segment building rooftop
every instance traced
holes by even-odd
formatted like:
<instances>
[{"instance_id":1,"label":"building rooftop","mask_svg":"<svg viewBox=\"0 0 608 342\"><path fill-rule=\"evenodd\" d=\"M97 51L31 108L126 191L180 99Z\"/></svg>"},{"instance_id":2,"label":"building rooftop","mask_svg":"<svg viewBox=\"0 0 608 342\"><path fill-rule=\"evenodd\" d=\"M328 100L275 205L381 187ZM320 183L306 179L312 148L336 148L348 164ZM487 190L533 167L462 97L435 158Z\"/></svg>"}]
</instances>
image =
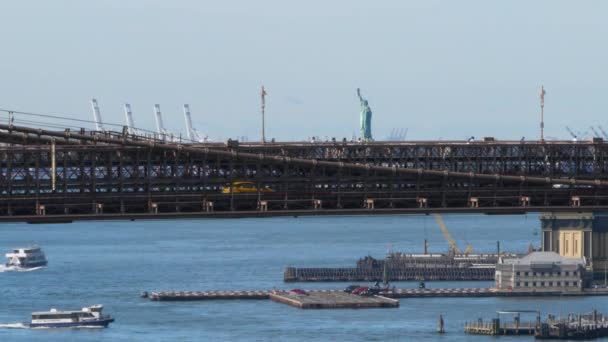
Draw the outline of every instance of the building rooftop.
<instances>
[{"instance_id":1,"label":"building rooftop","mask_svg":"<svg viewBox=\"0 0 608 342\"><path fill-rule=\"evenodd\" d=\"M569 265L585 265L585 258L566 258L561 256L557 253L553 252L538 252L533 252L523 257L519 258L500 258L499 263L505 264L524 265L550 265L554 264Z\"/></svg>"}]
</instances>

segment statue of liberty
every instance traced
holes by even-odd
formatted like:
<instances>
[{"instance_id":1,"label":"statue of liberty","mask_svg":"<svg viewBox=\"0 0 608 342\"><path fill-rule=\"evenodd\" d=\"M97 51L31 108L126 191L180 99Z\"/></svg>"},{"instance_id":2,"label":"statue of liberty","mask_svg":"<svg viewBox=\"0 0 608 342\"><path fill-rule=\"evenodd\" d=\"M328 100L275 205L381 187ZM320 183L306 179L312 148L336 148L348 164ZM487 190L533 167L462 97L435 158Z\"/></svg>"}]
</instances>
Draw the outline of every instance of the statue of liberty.
<instances>
[{"instance_id":1,"label":"statue of liberty","mask_svg":"<svg viewBox=\"0 0 608 342\"><path fill-rule=\"evenodd\" d=\"M360 118L360 126L361 138L365 141L369 141L373 140L371 130L371 126L372 112L367 100L363 99L360 93L360 89L357 87L357 94L360 100L361 107Z\"/></svg>"}]
</instances>

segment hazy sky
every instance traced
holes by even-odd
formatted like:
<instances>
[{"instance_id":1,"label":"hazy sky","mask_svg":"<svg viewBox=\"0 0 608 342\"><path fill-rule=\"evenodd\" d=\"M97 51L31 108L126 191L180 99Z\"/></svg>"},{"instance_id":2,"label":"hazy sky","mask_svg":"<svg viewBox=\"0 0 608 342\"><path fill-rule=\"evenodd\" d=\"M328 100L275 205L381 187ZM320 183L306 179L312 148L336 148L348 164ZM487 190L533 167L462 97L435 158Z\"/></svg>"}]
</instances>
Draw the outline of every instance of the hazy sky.
<instances>
[{"instance_id":1,"label":"hazy sky","mask_svg":"<svg viewBox=\"0 0 608 342\"><path fill-rule=\"evenodd\" d=\"M98 98L104 121L124 124L122 104L131 102L136 126L154 129L153 104L160 103L169 130L184 132L181 104L190 103L196 128L214 138L248 136L251 141L260 137L259 86L267 87L267 136L279 139L304 139L310 135L343 137L358 132L359 104L355 89L359 86L373 109L373 132L376 138L385 138L393 128L409 128L408 139L462 139L472 135L519 139L538 137L539 86L546 85L546 135L567 138L566 125L583 132L591 125L607 125L605 112L608 51L608 1L404 1L310 0L306 1L264 0L247 1L113 0L64 0L18 1L0 0L0 107L91 119L90 97Z\"/></svg>"}]
</instances>

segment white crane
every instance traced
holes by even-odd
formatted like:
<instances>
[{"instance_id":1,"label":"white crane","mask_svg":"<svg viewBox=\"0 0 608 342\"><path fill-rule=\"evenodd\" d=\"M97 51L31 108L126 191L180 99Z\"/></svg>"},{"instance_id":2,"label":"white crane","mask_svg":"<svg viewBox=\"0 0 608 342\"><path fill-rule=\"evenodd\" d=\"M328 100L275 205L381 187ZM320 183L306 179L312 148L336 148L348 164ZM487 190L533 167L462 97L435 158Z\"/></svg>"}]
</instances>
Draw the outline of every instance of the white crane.
<instances>
[{"instance_id":1,"label":"white crane","mask_svg":"<svg viewBox=\"0 0 608 342\"><path fill-rule=\"evenodd\" d=\"M132 114L131 107L129 103L125 103L124 108L125 116L129 135L130 134L137 134L137 130L135 128L133 119Z\"/></svg>"},{"instance_id":2,"label":"white crane","mask_svg":"<svg viewBox=\"0 0 608 342\"><path fill-rule=\"evenodd\" d=\"M92 108L93 110L94 120L97 132L98 131L105 131L104 127L103 126L100 112L97 100L94 97L91 101Z\"/></svg>"},{"instance_id":3,"label":"white crane","mask_svg":"<svg viewBox=\"0 0 608 342\"><path fill-rule=\"evenodd\" d=\"M187 132L187 136L188 140L192 141L201 142L206 142L207 140L207 136L203 136L194 128L193 128L190 110L190 108L188 104L184 104L183 107L184 115L186 124Z\"/></svg>"},{"instance_id":4,"label":"white crane","mask_svg":"<svg viewBox=\"0 0 608 342\"><path fill-rule=\"evenodd\" d=\"M155 117L157 129L157 132L162 140L167 140L168 136L171 141L173 136L168 130L165 129L162 119L162 115L160 109L160 105L155 103L154 107L155 113Z\"/></svg>"}]
</instances>

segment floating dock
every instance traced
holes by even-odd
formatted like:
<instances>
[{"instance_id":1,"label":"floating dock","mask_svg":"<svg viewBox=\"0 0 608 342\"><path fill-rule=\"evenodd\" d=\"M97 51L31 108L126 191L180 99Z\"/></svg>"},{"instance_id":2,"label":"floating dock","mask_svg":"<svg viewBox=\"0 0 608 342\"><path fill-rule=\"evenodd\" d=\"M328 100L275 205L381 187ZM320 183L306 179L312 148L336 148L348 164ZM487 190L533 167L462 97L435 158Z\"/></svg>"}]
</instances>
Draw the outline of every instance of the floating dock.
<instances>
[{"instance_id":1,"label":"floating dock","mask_svg":"<svg viewBox=\"0 0 608 342\"><path fill-rule=\"evenodd\" d=\"M406 298L427 298L450 297L543 297L568 296L608 296L608 289L591 289L578 292L545 292L523 291L499 291L493 288L456 288L418 289L414 288L406 289L399 289L395 288L379 292L379 296L393 299ZM151 292L147 297L153 301L193 301L216 300L263 300L272 299L271 294L277 294L281 295L289 292L284 290L274 290L270 291L260 290L228 290L226 291L159 291ZM328 290L316 290L309 293L320 294L326 298L336 297L337 298L346 293L339 289L332 289ZM365 296L349 295L361 298Z\"/></svg>"},{"instance_id":2,"label":"floating dock","mask_svg":"<svg viewBox=\"0 0 608 342\"><path fill-rule=\"evenodd\" d=\"M209 300L232 299L269 299L270 291L256 290L235 290L233 291L168 291L152 292L149 297L152 301L186 301Z\"/></svg>"},{"instance_id":3,"label":"floating dock","mask_svg":"<svg viewBox=\"0 0 608 342\"><path fill-rule=\"evenodd\" d=\"M339 309L352 308L356 309L369 308L395 308L399 307L399 300L389 298L382 296L362 296L339 291L312 291L305 295L288 292L275 292L270 294L270 300L303 309Z\"/></svg>"}]
</instances>

